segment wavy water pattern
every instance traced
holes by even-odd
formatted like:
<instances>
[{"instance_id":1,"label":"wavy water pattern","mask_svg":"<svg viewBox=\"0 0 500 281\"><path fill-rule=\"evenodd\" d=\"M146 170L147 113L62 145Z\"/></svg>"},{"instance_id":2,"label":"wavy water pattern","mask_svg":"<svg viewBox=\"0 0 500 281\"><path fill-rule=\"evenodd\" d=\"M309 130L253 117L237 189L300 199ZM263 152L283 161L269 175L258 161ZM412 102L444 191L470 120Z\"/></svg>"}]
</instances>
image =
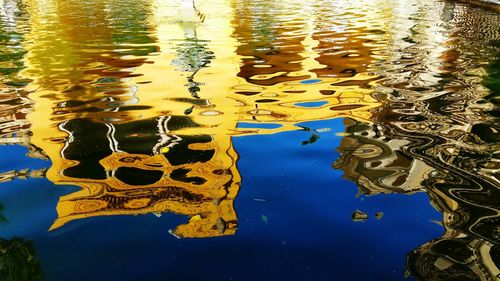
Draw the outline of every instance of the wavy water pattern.
<instances>
[{"instance_id":1,"label":"wavy water pattern","mask_svg":"<svg viewBox=\"0 0 500 281\"><path fill-rule=\"evenodd\" d=\"M45 228L56 236L82 223L127 216L177 214L174 227L163 231L177 238L235 237L240 223L235 202L247 179L257 178L274 154L255 163L255 170L240 170L238 162L242 157L234 141L250 139L256 152L263 146L253 137L276 137L289 158L281 159L281 166L271 168L270 186L295 163L303 159L324 163L331 161L331 150L320 150L316 145L326 133L342 139L333 167L359 187L359 196L425 192L444 219L440 222L446 233L407 254L407 274L419 280L497 280L499 275L499 158L500 147L498 106L500 51L500 14L446 1L395 0L355 1L316 0L312 1L220 0L211 1L87 0L0 0L0 143L13 146L0 147L14 156L16 147L27 148L28 157L12 163L13 168L0 172L0 183L32 183L47 178L53 185L78 187L59 197L51 208L58 216ZM32 242L19 238L0 239L0 271L13 280L44 279ZM308 134L301 145L312 152L305 157L302 150L292 148L287 137L298 133ZM313 128L315 124L329 124L341 117L346 132L331 132L332 128ZM290 175L290 179L329 178L308 168L300 175ZM304 187L302 199L325 212L331 207L307 197L309 190ZM369 216L358 209L352 214L355 222L364 222ZM33 159L45 159L46 166L21 167ZM257 214L263 226L271 222L266 214ZM0 223L8 219L0 212ZM266 199L254 198L259 203Z\"/></svg>"},{"instance_id":2,"label":"wavy water pattern","mask_svg":"<svg viewBox=\"0 0 500 281\"><path fill-rule=\"evenodd\" d=\"M370 124L346 120L346 130L349 134L338 149L343 154L334 166L345 171L345 176L359 184L361 193L369 194L424 191L429 193L433 204L444 214L443 223L447 230L443 237L430 242L411 253L408 260L408 271L420 280L445 280L456 278L462 280L495 280L498 276L499 211L500 207L492 198L500 198L498 156L499 150L497 104L495 100L499 88L483 83L483 77L491 71L496 72L490 65L498 61L500 33L496 27L500 22L498 15L494 13L474 13L463 7L443 3L441 9L436 10L424 5L396 21L409 26L411 33L395 35L386 52L388 60L376 64L384 78L377 87L377 98L384 102L374 115Z\"/></svg>"}]
</instances>

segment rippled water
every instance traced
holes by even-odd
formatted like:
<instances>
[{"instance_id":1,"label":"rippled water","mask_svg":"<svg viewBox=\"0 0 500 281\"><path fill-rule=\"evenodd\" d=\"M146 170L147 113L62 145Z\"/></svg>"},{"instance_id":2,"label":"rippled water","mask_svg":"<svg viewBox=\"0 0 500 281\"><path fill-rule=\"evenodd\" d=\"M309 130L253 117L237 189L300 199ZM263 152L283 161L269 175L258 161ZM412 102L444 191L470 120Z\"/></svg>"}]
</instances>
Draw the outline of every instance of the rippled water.
<instances>
[{"instance_id":1,"label":"rippled water","mask_svg":"<svg viewBox=\"0 0 500 281\"><path fill-rule=\"evenodd\" d=\"M0 280L404 280L496 280L500 277L499 168L500 14L452 2L408 0L313 1L219 0L208 1L87 0L0 0Z\"/></svg>"}]
</instances>

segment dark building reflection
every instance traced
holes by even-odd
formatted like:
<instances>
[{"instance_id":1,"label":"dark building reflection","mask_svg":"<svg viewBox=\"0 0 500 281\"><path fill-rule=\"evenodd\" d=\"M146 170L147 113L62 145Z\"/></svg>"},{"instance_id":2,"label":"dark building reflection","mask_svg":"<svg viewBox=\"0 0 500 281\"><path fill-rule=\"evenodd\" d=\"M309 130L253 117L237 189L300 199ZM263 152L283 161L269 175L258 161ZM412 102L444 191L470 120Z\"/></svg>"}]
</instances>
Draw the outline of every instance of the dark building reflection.
<instances>
[{"instance_id":1,"label":"dark building reflection","mask_svg":"<svg viewBox=\"0 0 500 281\"><path fill-rule=\"evenodd\" d=\"M415 24L413 37L404 37L404 40L414 42L400 52L419 52L418 56L409 56L402 60L397 70L385 68L384 74L386 78L379 89L379 97L387 101L375 113L371 123L364 123L350 119L345 120L347 134L338 150L342 154L333 167L344 170L345 177L357 183L362 194L428 192L433 205L443 214L443 225L446 230L445 235L425 244L408 254L407 270L418 280L497 280L499 276L500 206L491 198L500 198L498 170L498 119L494 110L494 98L498 93L494 80L497 74L494 67L487 67L500 53L498 49L491 46L491 42L500 39L500 33L493 27L499 24L494 14L469 12L465 7L446 4L441 11L441 16L454 18L457 27L453 30L439 29ZM470 79L467 71L494 70L486 79L488 90L481 81ZM430 51L437 43L436 38L447 38L453 47ZM427 13L425 9L415 11L415 16L436 20L436 13ZM475 45L467 44L469 37L476 38ZM470 48L482 48L482 52L470 52ZM431 57L439 57L442 62L434 62ZM433 75L434 80L421 78ZM420 63L432 60L433 64Z\"/></svg>"}]
</instances>

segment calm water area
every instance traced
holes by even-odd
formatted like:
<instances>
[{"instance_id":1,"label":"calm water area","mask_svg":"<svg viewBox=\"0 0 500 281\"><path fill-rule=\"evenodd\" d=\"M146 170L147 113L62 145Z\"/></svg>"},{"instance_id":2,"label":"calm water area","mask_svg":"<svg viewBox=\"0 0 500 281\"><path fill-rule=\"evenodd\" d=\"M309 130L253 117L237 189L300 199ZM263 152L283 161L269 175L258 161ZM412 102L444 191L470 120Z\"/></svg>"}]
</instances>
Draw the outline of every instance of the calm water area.
<instances>
[{"instance_id":1,"label":"calm water area","mask_svg":"<svg viewBox=\"0 0 500 281\"><path fill-rule=\"evenodd\" d=\"M199 280L316 280L450 280L499 281L500 275L500 13L450 1L426 0L159 0L0 0L0 281Z\"/></svg>"}]
</instances>

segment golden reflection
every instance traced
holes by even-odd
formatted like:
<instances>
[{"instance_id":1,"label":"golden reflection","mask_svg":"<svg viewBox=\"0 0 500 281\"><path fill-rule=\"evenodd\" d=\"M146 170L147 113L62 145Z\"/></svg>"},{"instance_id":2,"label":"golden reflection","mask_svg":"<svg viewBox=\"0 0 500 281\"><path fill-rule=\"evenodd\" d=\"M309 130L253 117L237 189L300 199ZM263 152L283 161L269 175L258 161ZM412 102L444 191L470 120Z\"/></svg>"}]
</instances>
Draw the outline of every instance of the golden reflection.
<instances>
[{"instance_id":1,"label":"golden reflection","mask_svg":"<svg viewBox=\"0 0 500 281\"><path fill-rule=\"evenodd\" d=\"M28 52L23 77L34 81L28 86L36 108L28 117L32 127L31 143L41 148L52 161L46 177L57 184L79 185L83 190L61 197L57 206L58 218L50 229L56 229L71 221L88 217L109 215L178 213L189 217L189 221L170 232L178 237L204 237L235 234L238 219L233 205L241 181L236 165L238 156L232 145L232 137L245 135L274 133L297 129L297 123L348 116L361 120L370 120L373 109L380 105L371 95L379 77L366 72L371 61L370 45L359 39L361 29L353 29L340 34L330 34L332 41L339 36L355 43L342 47L357 49L357 58L338 57L338 63L346 63L357 71L348 75L324 75L317 70L328 66L319 50L325 43L312 31L323 18L312 19L304 14L290 22L289 5L307 5L303 3L274 3L282 9L269 9L269 13L250 13L258 6L248 1L228 3L224 0L207 2L173 1L169 3L138 0L118 1L98 1L90 8L86 2L53 0L43 3L27 0L31 27L25 47ZM259 123L277 124L277 129L259 129ZM237 125L243 122L256 125L242 128ZM126 12L124 6L141 8Z\"/></svg>"},{"instance_id":2,"label":"golden reflection","mask_svg":"<svg viewBox=\"0 0 500 281\"><path fill-rule=\"evenodd\" d=\"M53 1L48 13L36 14L38 6L30 6L33 11L31 39L34 43L26 48L31 52L27 60L30 67L22 74L33 79L37 92L32 95L37 104L35 112L30 117L33 128L32 142L40 145L54 163L47 173L49 179L58 184L75 184L82 187L81 191L62 197L57 207L59 217L50 229L55 229L73 220L92 216L173 212L190 216L189 222L174 229L173 234L182 237L202 237L233 234L236 228L236 215L233 209L232 202L238 191L240 180L235 164L237 156L228 137L221 135L196 134L184 135L172 133L177 128L201 127L192 118L184 116L169 115L168 110L158 112L154 107L143 103L139 105L138 84L132 83L131 78L141 76L140 66L149 62L144 56L159 50L155 43L152 5L145 3L128 3L141 8L141 12L147 14L142 18L133 18L136 22L128 22L123 27L119 20L127 21L132 18L116 14L124 11L119 2L97 1L101 6L97 14L78 13L73 11L85 10L85 3L62 1ZM46 52L53 52L53 41L63 42L61 48L67 51L54 60ZM48 21L58 32L47 38L46 25ZM49 125L37 121L52 117ZM178 53L178 60L190 58ZM99 32L92 31L97 25ZM184 42L192 40L189 36Z\"/></svg>"},{"instance_id":3,"label":"golden reflection","mask_svg":"<svg viewBox=\"0 0 500 281\"><path fill-rule=\"evenodd\" d=\"M138 100L135 95L138 87L127 82L131 77L139 75L134 69L147 62L145 55L156 52L155 39L151 34L152 24L146 16L139 16L132 21L122 12L117 12L122 5L115 1L95 1L94 5L86 5L78 1L50 1L46 2L28 1L31 18L31 29L27 37L27 51L26 61L29 66L21 73L26 77L30 77L34 82L29 87L37 92L32 95L38 102L43 102L42 108L48 107L53 110L45 117L56 123L73 118L91 118L98 120L105 118L113 118L119 120L132 120L143 114L133 115L132 113ZM127 24L134 38L120 32L122 26ZM148 1L137 1L137 5L152 8ZM120 108L129 114L115 114Z\"/></svg>"},{"instance_id":4,"label":"golden reflection","mask_svg":"<svg viewBox=\"0 0 500 281\"><path fill-rule=\"evenodd\" d=\"M65 131L77 141L65 142L59 162L55 162L48 174L49 179L57 183L80 185L84 190L62 197L57 207L59 217L50 229L55 229L72 220L93 216L174 212L190 216L189 223L178 227L173 233L181 237L201 237L234 234L236 223L236 216L232 205L239 188L240 180L235 164L237 157L229 138L223 138L205 135L188 136L168 134L168 128L192 122L186 117L162 117L119 124L94 123L83 119L74 119L60 125L60 129ZM91 138L85 137L86 129L96 132ZM97 147L86 153L82 152L86 146ZM133 127L140 128L139 133L134 133Z\"/></svg>"},{"instance_id":5,"label":"golden reflection","mask_svg":"<svg viewBox=\"0 0 500 281\"><path fill-rule=\"evenodd\" d=\"M279 129L254 129L236 130L236 134L249 134L272 133L296 129L295 124L308 121L350 116L362 120L370 120L372 109L381 105L372 97L375 81L380 77L366 72L368 63L372 61L369 45L363 48L369 50L360 54L361 60L352 60L352 65L356 64L358 72L347 75L333 75L334 71L324 69L332 75L320 75L317 71L318 67L322 68L322 54L317 46L321 45L316 34L315 22L324 22L328 16L313 10L312 4L305 1L295 1L291 3L284 1L271 2L265 1L239 1L232 3L235 14L233 23L236 27L232 35L240 42L235 51L241 58L238 83L232 86L231 98L237 101L239 121L251 123L267 122L280 125ZM347 42L354 41L354 45L347 45L346 48L358 49L363 43L357 44L357 30L352 30L343 34L332 33L332 37L341 38ZM337 64L349 64L350 59L346 57L337 59ZM313 5L319 7L319 2Z\"/></svg>"}]
</instances>

